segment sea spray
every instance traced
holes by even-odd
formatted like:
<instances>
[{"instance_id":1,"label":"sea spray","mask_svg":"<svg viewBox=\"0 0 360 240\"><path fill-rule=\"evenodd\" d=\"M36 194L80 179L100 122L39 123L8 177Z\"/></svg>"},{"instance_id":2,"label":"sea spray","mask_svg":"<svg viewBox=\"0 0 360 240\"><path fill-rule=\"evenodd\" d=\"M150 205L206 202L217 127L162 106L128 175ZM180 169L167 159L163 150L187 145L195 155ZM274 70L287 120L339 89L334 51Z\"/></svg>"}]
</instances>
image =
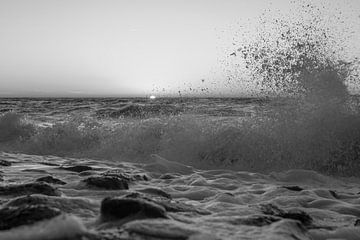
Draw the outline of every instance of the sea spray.
<instances>
[{"instance_id":1,"label":"sea spray","mask_svg":"<svg viewBox=\"0 0 360 240\"><path fill-rule=\"evenodd\" d=\"M250 71L252 80L256 82L264 92L277 96L288 97L286 107L280 106L271 109L271 114L264 115L259 125L265 125L280 149L280 154L274 164L284 166L288 160L288 167L300 167L321 170L328 172L344 172L349 173L353 167L358 168L359 118L358 113L353 107L346 83L358 81L359 66L357 58L351 59L346 55L345 45L348 35L345 28L340 32L334 32L333 27L328 25L321 8L303 1L296 8L292 15L279 18L270 13L264 14L260 20L260 27L256 30L257 35L247 44L242 44L236 51L242 58L246 70ZM343 17L340 13L332 17L339 19Z\"/></svg>"},{"instance_id":2,"label":"sea spray","mask_svg":"<svg viewBox=\"0 0 360 240\"><path fill-rule=\"evenodd\" d=\"M0 142L4 143L13 141L14 140L21 138L26 138L30 136L34 133L34 129L32 125L25 122L22 115L10 112L11 113L4 114L0 116Z\"/></svg>"}]
</instances>

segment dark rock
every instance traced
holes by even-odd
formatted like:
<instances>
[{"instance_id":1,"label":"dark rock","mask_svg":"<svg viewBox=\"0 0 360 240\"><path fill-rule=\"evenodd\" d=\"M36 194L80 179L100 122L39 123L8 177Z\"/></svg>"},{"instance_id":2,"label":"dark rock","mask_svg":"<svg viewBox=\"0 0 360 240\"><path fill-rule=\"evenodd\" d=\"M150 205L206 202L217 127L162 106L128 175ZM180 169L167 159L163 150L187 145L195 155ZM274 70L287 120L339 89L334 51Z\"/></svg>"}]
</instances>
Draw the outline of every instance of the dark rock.
<instances>
[{"instance_id":1,"label":"dark rock","mask_svg":"<svg viewBox=\"0 0 360 240\"><path fill-rule=\"evenodd\" d=\"M289 219L297 220L299 221L306 226L311 225L312 223L312 218L305 212L297 209L295 210L291 210L287 212L284 213L281 217Z\"/></svg>"},{"instance_id":2,"label":"dark rock","mask_svg":"<svg viewBox=\"0 0 360 240\"><path fill-rule=\"evenodd\" d=\"M23 205L19 207L7 207L0 209L0 230L5 230L13 228L18 226L32 224L36 222L41 220L50 219L57 216L61 214L60 210L43 205Z\"/></svg>"},{"instance_id":3,"label":"dark rock","mask_svg":"<svg viewBox=\"0 0 360 240\"><path fill-rule=\"evenodd\" d=\"M272 216L262 215L258 215L256 216L252 216L245 218L239 218L230 220L229 223L233 224L234 225L241 225L256 226L260 227L264 226L269 225L280 220L281 220L281 218Z\"/></svg>"},{"instance_id":4,"label":"dark rock","mask_svg":"<svg viewBox=\"0 0 360 240\"><path fill-rule=\"evenodd\" d=\"M45 182L53 184L65 185L67 183L59 179L55 178L51 176L43 176L45 177L41 177L37 179L36 178L36 182Z\"/></svg>"},{"instance_id":5,"label":"dark rock","mask_svg":"<svg viewBox=\"0 0 360 240\"><path fill-rule=\"evenodd\" d=\"M275 205L271 204L262 204L260 205L260 209L264 214L268 215L272 215L276 216L281 215L285 213L286 212Z\"/></svg>"},{"instance_id":6,"label":"dark rock","mask_svg":"<svg viewBox=\"0 0 360 240\"><path fill-rule=\"evenodd\" d=\"M148 181L149 179L149 177L144 174L132 174L124 172L122 169L114 169L107 171L101 174L103 176L112 177L116 177L122 179L124 179L128 181Z\"/></svg>"},{"instance_id":7,"label":"dark rock","mask_svg":"<svg viewBox=\"0 0 360 240\"><path fill-rule=\"evenodd\" d=\"M354 226L360 226L360 219L356 219L355 224L354 222Z\"/></svg>"},{"instance_id":8,"label":"dark rock","mask_svg":"<svg viewBox=\"0 0 360 240\"><path fill-rule=\"evenodd\" d=\"M11 166L12 164L12 163L6 160L2 160L1 158L0 162L0 166Z\"/></svg>"},{"instance_id":9,"label":"dark rock","mask_svg":"<svg viewBox=\"0 0 360 240\"><path fill-rule=\"evenodd\" d=\"M85 171L93 170L93 168L89 166L83 165L75 165L77 166L61 167L59 168L65 170L79 173Z\"/></svg>"},{"instance_id":10,"label":"dark rock","mask_svg":"<svg viewBox=\"0 0 360 240\"><path fill-rule=\"evenodd\" d=\"M83 180L89 187L93 187L111 190L120 190L129 189L128 182L128 181L116 177L96 176L92 176L94 177L89 177Z\"/></svg>"},{"instance_id":11,"label":"dark rock","mask_svg":"<svg viewBox=\"0 0 360 240\"><path fill-rule=\"evenodd\" d=\"M61 195L60 191L48 184L43 182L33 182L35 183L17 184L10 185L4 186L0 186L0 195L8 195L19 196L23 195L36 194L36 193L45 195L54 196L59 196Z\"/></svg>"},{"instance_id":12,"label":"dark rock","mask_svg":"<svg viewBox=\"0 0 360 240\"><path fill-rule=\"evenodd\" d=\"M149 181L149 177L147 175L143 174L144 175L140 174L135 174L134 176L133 174L133 179L141 181Z\"/></svg>"},{"instance_id":13,"label":"dark rock","mask_svg":"<svg viewBox=\"0 0 360 240\"><path fill-rule=\"evenodd\" d=\"M101 204L101 218L103 222L110 221L119 220L128 217L133 217L134 219L153 218L167 218L165 209L162 207L152 202L147 201L142 199L124 198L112 198L108 197L103 200Z\"/></svg>"},{"instance_id":14,"label":"dark rock","mask_svg":"<svg viewBox=\"0 0 360 240\"><path fill-rule=\"evenodd\" d=\"M304 189L298 186L284 186L282 187L292 191L300 191L304 190Z\"/></svg>"},{"instance_id":15,"label":"dark rock","mask_svg":"<svg viewBox=\"0 0 360 240\"><path fill-rule=\"evenodd\" d=\"M166 211L171 212L190 212L205 215L211 214L211 213L205 210L178 201L172 200L168 198L160 196L152 196L147 194L143 194L138 192L134 192L127 195L126 196L127 198L131 198L140 199L147 201L152 202L165 208Z\"/></svg>"},{"instance_id":16,"label":"dark rock","mask_svg":"<svg viewBox=\"0 0 360 240\"><path fill-rule=\"evenodd\" d=\"M6 202L4 206L9 207L18 207L24 205L45 205L49 207L56 208L66 213L77 214L82 216L87 215L92 216L98 212L98 204L92 202L85 198L73 198L63 197L49 196L38 194L32 194L34 195L23 196L16 198Z\"/></svg>"},{"instance_id":17,"label":"dark rock","mask_svg":"<svg viewBox=\"0 0 360 240\"><path fill-rule=\"evenodd\" d=\"M6 203L6 206L14 207L18 207L22 205L45 205L50 206L49 201L50 203L50 198L49 196L41 195L29 195L27 196L23 196L13 199Z\"/></svg>"},{"instance_id":18,"label":"dark rock","mask_svg":"<svg viewBox=\"0 0 360 240\"><path fill-rule=\"evenodd\" d=\"M264 214L268 215L272 215L278 217L300 221L302 224L307 225L311 225L312 223L312 219L306 212L299 210L296 209L288 211L283 210L276 206L272 204L262 204L261 206L260 204L260 209Z\"/></svg>"}]
</instances>

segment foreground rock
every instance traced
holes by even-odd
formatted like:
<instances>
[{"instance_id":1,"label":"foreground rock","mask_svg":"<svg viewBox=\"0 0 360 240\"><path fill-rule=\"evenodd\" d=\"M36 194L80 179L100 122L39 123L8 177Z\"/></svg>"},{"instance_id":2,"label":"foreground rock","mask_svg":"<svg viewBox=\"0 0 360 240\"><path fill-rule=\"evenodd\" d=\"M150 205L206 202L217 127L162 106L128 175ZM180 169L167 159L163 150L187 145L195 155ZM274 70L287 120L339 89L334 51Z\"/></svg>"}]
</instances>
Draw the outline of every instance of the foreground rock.
<instances>
[{"instance_id":1,"label":"foreground rock","mask_svg":"<svg viewBox=\"0 0 360 240\"><path fill-rule=\"evenodd\" d=\"M167 218L165 209L159 205L152 202L146 201L141 199L125 198L118 198L106 198L102 201L101 206L101 219L103 222L121 220L132 220L148 218Z\"/></svg>"},{"instance_id":2,"label":"foreground rock","mask_svg":"<svg viewBox=\"0 0 360 240\"><path fill-rule=\"evenodd\" d=\"M4 204L5 207L18 207L24 205L45 205L52 208L56 208L60 210L65 213L70 213L75 214L81 217L95 217L98 213L99 205L95 201L95 203L85 198L78 198L80 197L75 198L65 197L49 196L38 194L33 194L35 195L23 196L19 197L11 200Z\"/></svg>"},{"instance_id":3,"label":"foreground rock","mask_svg":"<svg viewBox=\"0 0 360 240\"><path fill-rule=\"evenodd\" d=\"M124 190L129 189L128 183L126 180L115 177L99 176L92 176L83 180L84 183L89 187L93 187L102 189L113 190Z\"/></svg>"},{"instance_id":4,"label":"foreground rock","mask_svg":"<svg viewBox=\"0 0 360 240\"><path fill-rule=\"evenodd\" d=\"M33 182L35 183L17 184L10 185L4 186L0 186L0 196L4 195L9 196L17 196L35 194L42 194L52 196L60 196L61 192L55 188L48 184L43 182Z\"/></svg>"},{"instance_id":5,"label":"foreground rock","mask_svg":"<svg viewBox=\"0 0 360 240\"><path fill-rule=\"evenodd\" d=\"M121 179L123 179L130 182L131 181L148 181L149 179L149 177L147 175L143 174L137 174L124 172L124 170L120 169L111 169L101 174L102 176L111 177L115 177Z\"/></svg>"},{"instance_id":6,"label":"foreground rock","mask_svg":"<svg viewBox=\"0 0 360 240\"><path fill-rule=\"evenodd\" d=\"M13 228L18 226L32 224L38 221L44 220L45 219L49 219L54 217L60 215L60 210L44 205L22 205L18 207L7 207L0 209L0 230L5 230Z\"/></svg>"}]
</instances>

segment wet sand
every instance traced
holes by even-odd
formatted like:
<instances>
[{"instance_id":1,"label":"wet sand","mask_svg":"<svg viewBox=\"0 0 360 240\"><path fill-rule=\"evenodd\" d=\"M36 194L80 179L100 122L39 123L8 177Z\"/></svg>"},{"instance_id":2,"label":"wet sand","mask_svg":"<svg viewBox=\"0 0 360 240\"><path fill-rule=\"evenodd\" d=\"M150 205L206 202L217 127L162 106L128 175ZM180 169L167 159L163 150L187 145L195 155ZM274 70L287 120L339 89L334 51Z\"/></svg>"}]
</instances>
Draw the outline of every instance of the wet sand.
<instances>
[{"instance_id":1,"label":"wet sand","mask_svg":"<svg viewBox=\"0 0 360 240\"><path fill-rule=\"evenodd\" d=\"M2 178L0 190L0 239L156 239L329 239L360 239L360 228L356 226L360 221L360 197L359 193L360 180L356 178L337 179L319 174L313 171L293 170L266 175L255 173L224 170L201 170L169 161L157 155L151 157L148 164L119 163L86 159L75 159L46 156L0 153Z\"/></svg>"}]
</instances>

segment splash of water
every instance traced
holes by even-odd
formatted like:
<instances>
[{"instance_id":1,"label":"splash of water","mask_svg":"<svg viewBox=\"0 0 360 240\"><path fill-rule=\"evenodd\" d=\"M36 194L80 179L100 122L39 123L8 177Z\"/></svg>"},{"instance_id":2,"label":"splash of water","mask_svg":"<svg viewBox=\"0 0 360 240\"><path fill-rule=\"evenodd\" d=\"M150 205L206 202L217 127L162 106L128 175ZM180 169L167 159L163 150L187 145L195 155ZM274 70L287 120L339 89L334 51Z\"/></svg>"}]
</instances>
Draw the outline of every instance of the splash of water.
<instances>
[{"instance_id":1,"label":"splash of water","mask_svg":"<svg viewBox=\"0 0 360 240\"><path fill-rule=\"evenodd\" d=\"M251 78L261 87L262 91L276 96L289 97L286 105L273 108L271 114L263 117L261 121L254 124L258 127L266 126L264 133L274 141L276 146L269 147L279 155L268 155L270 159L275 156L277 160L271 160L275 165L279 164L283 168L288 160L288 167L299 167L322 170L329 172L350 172L352 167L358 168L357 160L359 153L358 145L359 141L360 118L347 87L348 82L358 82L359 64L357 58L349 59L346 54L346 29L342 29L343 32L337 32L327 24L327 20L321 9L303 1L296 9L296 13L287 18L277 18L270 14L264 14L260 20L261 25L257 30L257 34L252 41L239 47L236 51L242 58L246 69L251 73ZM333 16L339 19L341 16Z\"/></svg>"}]
</instances>

